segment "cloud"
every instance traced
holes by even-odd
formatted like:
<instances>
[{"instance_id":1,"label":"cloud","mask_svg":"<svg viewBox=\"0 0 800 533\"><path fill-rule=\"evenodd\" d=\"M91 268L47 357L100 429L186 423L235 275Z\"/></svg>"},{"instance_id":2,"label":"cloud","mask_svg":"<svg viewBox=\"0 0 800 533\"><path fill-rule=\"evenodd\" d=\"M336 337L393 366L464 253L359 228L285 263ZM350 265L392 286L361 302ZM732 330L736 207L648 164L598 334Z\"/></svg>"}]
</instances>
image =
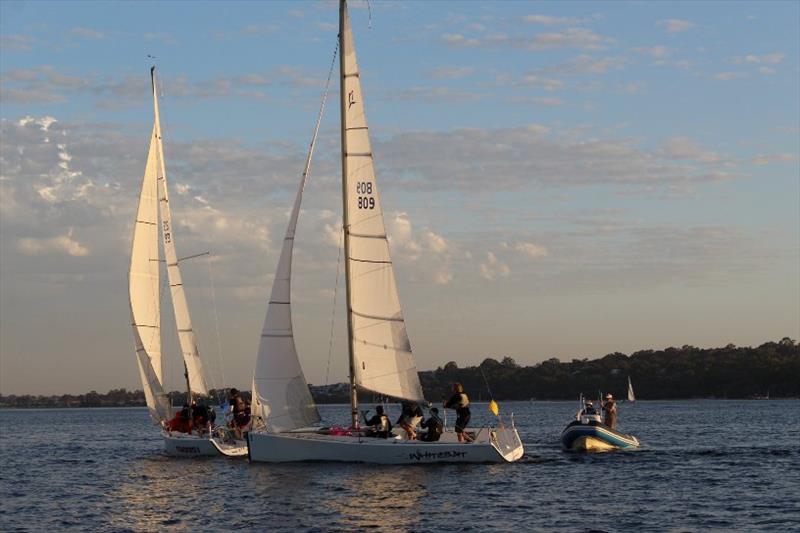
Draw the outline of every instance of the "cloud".
<instances>
[{"instance_id":1,"label":"cloud","mask_svg":"<svg viewBox=\"0 0 800 533\"><path fill-rule=\"evenodd\" d=\"M635 140L622 138L599 138L590 132L553 131L545 125L533 124L526 127L491 129L467 128L448 131L411 131L375 141L375 150L380 152L381 174L392 175L391 184L405 190L460 190L468 192L510 190L536 185L561 188L600 185L639 189L660 185L696 183L736 177L731 161L718 154L701 148L688 137L675 137L667 140L661 148L654 151L639 147ZM726 174L719 170L723 165L728 166ZM716 164L716 168L708 169L710 163ZM442 180L440 176L449 176L448 180Z\"/></svg>"},{"instance_id":2,"label":"cloud","mask_svg":"<svg viewBox=\"0 0 800 533\"><path fill-rule=\"evenodd\" d=\"M51 253L64 253L70 256L76 257L80 257L89 255L89 249L85 246L72 238L73 230L71 227L68 232L62 235L46 239L28 238L22 238L18 240L18 247L21 252L26 255L41 255Z\"/></svg>"},{"instance_id":3,"label":"cloud","mask_svg":"<svg viewBox=\"0 0 800 533\"><path fill-rule=\"evenodd\" d=\"M716 73L712 78L719 81L728 81L742 78L747 77L747 74L742 72L728 71L724 72Z\"/></svg>"},{"instance_id":4,"label":"cloud","mask_svg":"<svg viewBox=\"0 0 800 533\"><path fill-rule=\"evenodd\" d=\"M673 137L668 139L663 145L660 152L664 157L675 159L684 159L691 160L703 163L718 163L722 158L717 154L713 152L701 149L694 141L687 137Z\"/></svg>"},{"instance_id":5,"label":"cloud","mask_svg":"<svg viewBox=\"0 0 800 533\"><path fill-rule=\"evenodd\" d=\"M0 36L0 49L10 51L20 51L24 52L31 51L37 42L37 38L27 35L11 34L13 35L4 35Z\"/></svg>"},{"instance_id":6,"label":"cloud","mask_svg":"<svg viewBox=\"0 0 800 533\"><path fill-rule=\"evenodd\" d=\"M695 27L695 23L687 20L679 19L665 19L657 21L656 26L662 28L669 33L679 33L687 31Z\"/></svg>"},{"instance_id":7,"label":"cloud","mask_svg":"<svg viewBox=\"0 0 800 533\"><path fill-rule=\"evenodd\" d=\"M458 66L441 66L426 72L426 74L429 78L436 79L460 79L471 75L474 71L474 67Z\"/></svg>"},{"instance_id":8,"label":"cloud","mask_svg":"<svg viewBox=\"0 0 800 533\"><path fill-rule=\"evenodd\" d=\"M446 33L441 36L441 41L448 45L458 47L509 47L537 51L550 49L571 48L590 50L597 50L605 48L616 42L613 38L600 35L586 28L567 28L562 31L556 32L540 33L531 37L527 36L517 37L499 33L468 37L460 33Z\"/></svg>"},{"instance_id":9,"label":"cloud","mask_svg":"<svg viewBox=\"0 0 800 533\"><path fill-rule=\"evenodd\" d=\"M752 158L751 161L753 164L760 165L766 165L774 163L795 161L797 158L793 154L787 153L781 153L777 154L760 154Z\"/></svg>"},{"instance_id":10,"label":"cloud","mask_svg":"<svg viewBox=\"0 0 800 533\"><path fill-rule=\"evenodd\" d=\"M75 27L70 30L70 35L77 37L86 39L99 40L103 39L107 36L102 32L84 27Z\"/></svg>"},{"instance_id":11,"label":"cloud","mask_svg":"<svg viewBox=\"0 0 800 533\"><path fill-rule=\"evenodd\" d=\"M583 21L581 19L562 17L557 17L545 15L531 15L523 16L522 20L527 23L545 25L574 25L579 24Z\"/></svg>"},{"instance_id":12,"label":"cloud","mask_svg":"<svg viewBox=\"0 0 800 533\"><path fill-rule=\"evenodd\" d=\"M550 255L548 249L544 246L529 242L520 242L515 245L515 250L531 259L538 259L546 257Z\"/></svg>"},{"instance_id":13,"label":"cloud","mask_svg":"<svg viewBox=\"0 0 800 533\"><path fill-rule=\"evenodd\" d=\"M782 53L772 53L763 55L749 54L742 56L733 57L730 61L735 64L749 63L750 64L777 64L783 61L786 56Z\"/></svg>"},{"instance_id":14,"label":"cloud","mask_svg":"<svg viewBox=\"0 0 800 533\"><path fill-rule=\"evenodd\" d=\"M479 266L479 272L482 277L487 280L492 281L499 277L507 277L510 273L510 269L507 264L499 260L493 252L489 251L486 254L486 261L481 263Z\"/></svg>"},{"instance_id":15,"label":"cloud","mask_svg":"<svg viewBox=\"0 0 800 533\"><path fill-rule=\"evenodd\" d=\"M413 86L400 90L388 93L384 96L389 100L410 101L423 101L429 103L458 103L473 102L481 99L481 95L473 92L463 91L445 87L435 87Z\"/></svg>"},{"instance_id":16,"label":"cloud","mask_svg":"<svg viewBox=\"0 0 800 533\"><path fill-rule=\"evenodd\" d=\"M514 96L510 96L506 98L506 102L514 104L533 104L548 107L555 107L563 105L564 103L563 99L552 97L547 97L524 95L518 95Z\"/></svg>"},{"instance_id":17,"label":"cloud","mask_svg":"<svg viewBox=\"0 0 800 533\"><path fill-rule=\"evenodd\" d=\"M649 55L651 57L659 59L669 57L671 54L671 50L664 46L654 46L650 47L638 47L632 48L633 52L645 55Z\"/></svg>"},{"instance_id":18,"label":"cloud","mask_svg":"<svg viewBox=\"0 0 800 533\"><path fill-rule=\"evenodd\" d=\"M582 55L573 58L562 64L551 67L543 68L543 72L563 74L574 74L591 75L604 74L610 71L622 69L626 61L623 57L611 57L597 58L587 55Z\"/></svg>"}]
</instances>

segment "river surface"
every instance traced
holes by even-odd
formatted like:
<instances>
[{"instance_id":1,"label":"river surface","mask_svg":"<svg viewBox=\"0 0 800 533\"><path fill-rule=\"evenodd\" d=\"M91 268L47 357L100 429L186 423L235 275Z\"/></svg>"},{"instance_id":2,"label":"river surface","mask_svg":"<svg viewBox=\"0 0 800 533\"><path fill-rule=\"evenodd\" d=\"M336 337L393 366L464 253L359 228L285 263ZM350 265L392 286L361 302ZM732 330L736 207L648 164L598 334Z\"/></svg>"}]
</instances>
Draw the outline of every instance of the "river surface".
<instances>
[{"instance_id":1,"label":"river surface","mask_svg":"<svg viewBox=\"0 0 800 533\"><path fill-rule=\"evenodd\" d=\"M558 436L578 408L577 402L501 402L506 417L511 411L526 447L525 460L515 464L483 465L380 466L355 464L255 464L228 458L176 459L165 456L161 438L143 408L107 409L0 410L0 531L90 530L95 531L206 531L235 529L255 531L604 531L800 531L800 400L771 401L644 401L619 406L619 430L636 435L645 445L639 450L586 455L562 452ZM349 415L347 406L321 406L324 419L343 424ZM473 424L488 423L492 417L484 405L473 405Z\"/></svg>"}]
</instances>

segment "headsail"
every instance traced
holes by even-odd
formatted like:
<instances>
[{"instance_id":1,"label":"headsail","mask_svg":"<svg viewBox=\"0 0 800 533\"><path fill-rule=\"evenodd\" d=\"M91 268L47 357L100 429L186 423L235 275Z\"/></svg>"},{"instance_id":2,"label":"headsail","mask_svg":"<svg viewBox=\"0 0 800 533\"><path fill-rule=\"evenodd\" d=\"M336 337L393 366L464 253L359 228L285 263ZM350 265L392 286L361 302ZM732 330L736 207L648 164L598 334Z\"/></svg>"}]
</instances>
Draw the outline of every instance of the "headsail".
<instances>
[{"instance_id":1,"label":"headsail","mask_svg":"<svg viewBox=\"0 0 800 533\"><path fill-rule=\"evenodd\" d=\"M160 320L158 221L158 171L156 130L154 126L144 175L134 227L129 275L129 297L137 359L147 404L152 418L157 422L171 418L171 409L169 401L163 390L162 379Z\"/></svg>"},{"instance_id":2,"label":"headsail","mask_svg":"<svg viewBox=\"0 0 800 533\"><path fill-rule=\"evenodd\" d=\"M635 401L635 397L633 388L631 380L629 375L628 380L628 386L627 397L628 401L633 402Z\"/></svg>"},{"instance_id":3,"label":"headsail","mask_svg":"<svg viewBox=\"0 0 800 533\"><path fill-rule=\"evenodd\" d=\"M261 419L269 431L286 431L309 426L322 420L311 395L299 361L292 328L291 301L291 273L294 238L304 191L310 170L313 153L328 93L329 73L301 179L290 216L274 280L260 341L252 389L253 393L251 408L252 415Z\"/></svg>"},{"instance_id":4,"label":"headsail","mask_svg":"<svg viewBox=\"0 0 800 533\"><path fill-rule=\"evenodd\" d=\"M208 395L208 390L203 371L202 363L197 346L178 262L170 210L161 132L157 94L155 88L155 75L153 71L153 91L155 122L155 137L153 141L157 143L158 173L158 186L162 236L169 283L180 347L188 375L189 386L193 395Z\"/></svg>"},{"instance_id":5,"label":"headsail","mask_svg":"<svg viewBox=\"0 0 800 533\"><path fill-rule=\"evenodd\" d=\"M355 384L366 389L389 396L417 401L424 399L402 312L389 250L379 193L377 188L355 48L346 5L343 1L340 8L340 22L341 56L340 61L342 140L346 271L348 275L348 306L352 362Z\"/></svg>"}]
</instances>

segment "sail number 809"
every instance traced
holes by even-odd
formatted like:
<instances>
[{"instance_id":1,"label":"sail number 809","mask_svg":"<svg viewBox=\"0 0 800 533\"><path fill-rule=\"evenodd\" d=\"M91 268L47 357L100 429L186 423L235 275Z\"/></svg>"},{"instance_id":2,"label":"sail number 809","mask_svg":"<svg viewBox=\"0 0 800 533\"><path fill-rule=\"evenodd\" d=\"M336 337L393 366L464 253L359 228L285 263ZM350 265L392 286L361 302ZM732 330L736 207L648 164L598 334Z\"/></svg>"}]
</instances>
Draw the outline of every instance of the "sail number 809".
<instances>
[{"instance_id":1,"label":"sail number 809","mask_svg":"<svg viewBox=\"0 0 800 533\"><path fill-rule=\"evenodd\" d=\"M357 202L359 209L375 209L375 199L370 196L358 196ZM356 189L357 194L362 195L372 195L373 191L373 186L372 182L357 182Z\"/></svg>"}]
</instances>

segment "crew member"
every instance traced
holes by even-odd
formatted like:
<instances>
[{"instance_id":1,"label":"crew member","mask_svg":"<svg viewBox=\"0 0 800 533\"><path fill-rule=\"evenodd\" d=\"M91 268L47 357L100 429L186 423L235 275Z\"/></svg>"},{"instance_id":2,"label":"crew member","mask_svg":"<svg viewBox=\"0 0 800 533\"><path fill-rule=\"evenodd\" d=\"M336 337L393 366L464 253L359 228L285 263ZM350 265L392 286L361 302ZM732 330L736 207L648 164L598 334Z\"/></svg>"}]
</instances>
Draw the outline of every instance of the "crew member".
<instances>
[{"instance_id":1,"label":"crew member","mask_svg":"<svg viewBox=\"0 0 800 533\"><path fill-rule=\"evenodd\" d=\"M443 431L443 423L438 414L438 409L433 406L430 410L430 416L428 419L421 422L421 427L427 429L427 433L423 434L419 437L419 440L429 442L438 442Z\"/></svg>"},{"instance_id":2,"label":"crew member","mask_svg":"<svg viewBox=\"0 0 800 533\"><path fill-rule=\"evenodd\" d=\"M384 412L383 407L379 405L375 409L376 415L368 419L367 416L368 411L363 411L362 413L365 421L365 425L369 427L365 435L369 437L388 438L392 430L392 426L388 416Z\"/></svg>"},{"instance_id":3,"label":"crew member","mask_svg":"<svg viewBox=\"0 0 800 533\"><path fill-rule=\"evenodd\" d=\"M402 411L397 423L400 426L405 430L407 439L410 440L415 440L417 437L415 429L424 416L422 410L418 404L413 402L404 401L401 403Z\"/></svg>"},{"instance_id":4,"label":"crew member","mask_svg":"<svg viewBox=\"0 0 800 533\"><path fill-rule=\"evenodd\" d=\"M444 403L444 407L456 410L457 416L455 427L456 434L460 443L472 441L471 439L465 432L466 427L470 420L471 415L469 407L469 399L460 383L454 383L452 387L453 393L450 399Z\"/></svg>"},{"instance_id":5,"label":"crew member","mask_svg":"<svg viewBox=\"0 0 800 533\"><path fill-rule=\"evenodd\" d=\"M617 420L617 408L614 400L612 394L607 394L604 401L602 406L604 411L604 424L610 428L615 429Z\"/></svg>"}]
</instances>

